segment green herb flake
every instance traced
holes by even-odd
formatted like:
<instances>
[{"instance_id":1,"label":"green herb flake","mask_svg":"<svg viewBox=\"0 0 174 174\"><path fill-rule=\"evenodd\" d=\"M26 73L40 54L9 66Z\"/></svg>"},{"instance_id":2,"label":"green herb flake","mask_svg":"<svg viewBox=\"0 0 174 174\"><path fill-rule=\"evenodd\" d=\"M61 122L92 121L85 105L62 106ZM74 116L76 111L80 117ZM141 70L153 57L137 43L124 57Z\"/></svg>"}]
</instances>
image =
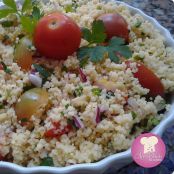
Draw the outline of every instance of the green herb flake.
<instances>
[{"instance_id":1,"label":"green herb flake","mask_svg":"<svg viewBox=\"0 0 174 174\"><path fill-rule=\"evenodd\" d=\"M0 103L0 109L4 109L4 104Z\"/></svg>"},{"instance_id":2,"label":"green herb flake","mask_svg":"<svg viewBox=\"0 0 174 174\"><path fill-rule=\"evenodd\" d=\"M135 55L133 58L134 60L138 61L140 61L138 60L143 61L144 57L143 57L139 55Z\"/></svg>"},{"instance_id":3,"label":"green herb flake","mask_svg":"<svg viewBox=\"0 0 174 174\"><path fill-rule=\"evenodd\" d=\"M12 72L6 65L5 63L1 61L1 63L3 67L4 72L8 73L6 74L11 74Z\"/></svg>"},{"instance_id":4,"label":"green herb flake","mask_svg":"<svg viewBox=\"0 0 174 174\"><path fill-rule=\"evenodd\" d=\"M40 166L54 166L54 163L52 158L50 157L47 157L43 158L40 164Z\"/></svg>"},{"instance_id":5,"label":"green herb flake","mask_svg":"<svg viewBox=\"0 0 174 174\"><path fill-rule=\"evenodd\" d=\"M69 72L68 71L68 70L66 66L64 64L61 69L61 71Z\"/></svg>"},{"instance_id":6,"label":"green herb flake","mask_svg":"<svg viewBox=\"0 0 174 174\"><path fill-rule=\"evenodd\" d=\"M38 20L44 16L44 15L37 6L34 6L33 9L32 13L32 17L38 21Z\"/></svg>"},{"instance_id":7,"label":"green herb flake","mask_svg":"<svg viewBox=\"0 0 174 174\"><path fill-rule=\"evenodd\" d=\"M65 11L66 13L70 12L74 12L74 9L72 4L69 4L65 6Z\"/></svg>"},{"instance_id":8,"label":"green herb flake","mask_svg":"<svg viewBox=\"0 0 174 174\"><path fill-rule=\"evenodd\" d=\"M70 105L71 104L66 104L65 107L65 109L69 109L68 108Z\"/></svg>"},{"instance_id":9,"label":"green herb flake","mask_svg":"<svg viewBox=\"0 0 174 174\"><path fill-rule=\"evenodd\" d=\"M158 125L160 123L160 119L156 118L157 117L153 117L149 119L147 125L152 126L153 126L153 127Z\"/></svg>"},{"instance_id":10,"label":"green herb flake","mask_svg":"<svg viewBox=\"0 0 174 174\"><path fill-rule=\"evenodd\" d=\"M98 88L93 88L92 91L93 95L96 96L101 96L102 89Z\"/></svg>"},{"instance_id":11,"label":"green herb flake","mask_svg":"<svg viewBox=\"0 0 174 174\"><path fill-rule=\"evenodd\" d=\"M137 21L134 26L134 27L139 28L142 24L142 22L138 20Z\"/></svg>"},{"instance_id":12,"label":"green herb flake","mask_svg":"<svg viewBox=\"0 0 174 174\"><path fill-rule=\"evenodd\" d=\"M74 129L78 129L78 126L77 128L74 122L75 121L71 119L67 119L67 124L72 126Z\"/></svg>"},{"instance_id":13,"label":"green herb flake","mask_svg":"<svg viewBox=\"0 0 174 174\"><path fill-rule=\"evenodd\" d=\"M4 43L8 41L9 39L10 41L10 37L9 36L5 34L3 37L2 43L3 42Z\"/></svg>"},{"instance_id":14,"label":"green herb flake","mask_svg":"<svg viewBox=\"0 0 174 174\"><path fill-rule=\"evenodd\" d=\"M88 57L84 58L80 61L79 65L81 68L85 67L88 63L88 58L86 58Z\"/></svg>"},{"instance_id":15,"label":"green herb flake","mask_svg":"<svg viewBox=\"0 0 174 174\"><path fill-rule=\"evenodd\" d=\"M102 6L97 6L97 10L102 10Z\"/></svg>"},{"instance_id":16,"label":"green herb flake","mask_svg":"<svg viewBox=\"0 0 174 174\"><path fill-rule=\"evenodd\" d=\"M74 94L75 97L80 96L81 96L83 92L83 88L84 87L80 86L79 87L75 89Z\"/></svg>"},{"instance_id":17,"label":"green herb flake","mask_svg":"<svg viewBox=\"0 0 174 174\"><path fill-rule=\"evenodd\" d=\"M63 115L64 117L64 112L63 111L60 113L62 117Z\"/></svg>"},{"instance_id":18,"label":"green herb flake","mask_svg":"<svg viewBox=\"0 0 174 174\"><path fill-rule=\"evenodd\" d=\"M110 91L107 91L106 95L106 99L110 99L111 97L115 97L115 96L114 92Z\"/></svg>"},{"instance_id":19,"label":"green herb flake","mask_svg":"<svg viewBox=\"0 0 174 174\"><path fill-rule=\"evenodd\" d=\"M17 8L15 0L3 0L3 3L9 8L14 9L12 10L17 11Z\"/></svg>"},{"instance_id":20,"label":"green herb flake","mask_svg":"<svg viewBox=\"0 0 174 174\"><path fill-rule=\"evenodd\" d=\"M32 1L30 0L25 0L22 7L22 13L23 13L27 11L32 9Z\"/></svg>"},{"instance_id":21,"label":"green herb flake","mask_svg":"<svg viewBox=\"0 0 174 174\"><path fill-rule=\"evenodd\" d=\"M13 21L2 21L1 23L2 27L6 28L11 27L15 24L14 23Z\"/></svg>"},{"instance_id":22,"label":"green herb flake","mask_svg":"<svg viewBox=\"0 0 174 174\"><path fill-rule=\"evenodd\" d=\"M133 120L137 118L137 114L133 111L131 112Z\"/></svg>"},{"instance_id":23,"label":"green herb flake","mask_svg":"<svg viewBox=\"0 0 174 174\"><path fill-rule=\"evenodd\" d=\"M105 41L106 37L105 31L104 24L101 20L96 20L98 21L94 21L92 24L92 31L91 31L87 28L82 28L82 35L84 39L88 41L90 45L96 43L101 43Z\"/></svg>"},{"instance_id":24,"label":"green herb flake","mask_svg":"<svg viewBox=\"0 0 174 174\"><path fill-rule=\"evenodd\" d=\"M27 118L23 118L19 121L21 121L21 123L25 123L29 121L28 120Z\"/></svg>"},{"instance_id":25,"label":"green herb flake","mask_svg":"<svg viewBox=\"0 0 174 174\"><path fill-rule=\"evenodd\" d=\"M43 80L43 84L47 81L50 76L51 76L52 72L51 72L47 69L41 65L37 64L33 64L34 67L37 72L40 72L38 73L42 76Z\"/></svg>"}]
</instances>

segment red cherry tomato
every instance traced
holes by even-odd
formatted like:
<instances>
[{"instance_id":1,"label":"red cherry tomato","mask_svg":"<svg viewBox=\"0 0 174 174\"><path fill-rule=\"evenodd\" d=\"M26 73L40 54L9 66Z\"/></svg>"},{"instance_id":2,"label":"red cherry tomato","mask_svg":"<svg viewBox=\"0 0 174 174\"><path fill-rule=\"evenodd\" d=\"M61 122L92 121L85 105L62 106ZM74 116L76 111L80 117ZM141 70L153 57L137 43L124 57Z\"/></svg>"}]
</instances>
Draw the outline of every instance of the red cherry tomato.
<instances>
[{"instance_id":1,"label":"red cherry tomato","mask_svg":"<svg viewBox=\"0 0 174 174\"><path fill-rule=\"evenodd\" d=\"M65 126L61 131L60 127L60 123L58 122L54 123L56 122L53 123L54 126L55 127L51 129L46 131L44 134L45 137L48 138L58 138L59 139L62 135L67 134L72 130L72 126L70 125Z\"/></svg>"},{"instance_id":2,"label":"red cherry tomato","mask_svg":"<svg viewBox=\"0 0 174 174\"><path fill-rule=\"evenodd\" d=\"M107 13L109 14L104 14L100 16L96 19L101 20L102 20L104 24L107 36L107 39L110 39L115 36L118 37L124 38L126 42L129 42L129 34L128 25L125 19L120 15L116 13Z\"/></svg>"},{"instance_id":3,"label":"red cherry tomato","mask_svg":"<svg viewBox=\"0 0 174 174\"><path fill-rule=\"evenodd\" d=\"M135 74L134 72L134 77L138 79L140 84L141 84L141 86L150 90L149 95L153 97L158 96L156 95L164 96L164 92L165 93L163 84L162 84L160 79L148 68L142 63L137 63L137 66L138 70ZM132 62L128 61L126 63L128 67L130 67L130 63Z\"/></svg>"},{"instance_id":4,"label":"red cherry tomato","mask_svg":"<svg viewBox=\"0 0 174 174\"><path fill-rule=\"evenodd\" d=\"M0 66L0 70L3 70L3 67L1 63Z\"/></svg>"},{"instance_id":5,"label":"red cherry tomato","mask_svg":"<svg viewBox=\"0 0 174 174\"><path fill-rule=\"evenodd\" d=\"M67 16L61 13L56 12L48 15L41 18L36 27L34 34L34 42L35 46L40 53L44 56L49 57L47 58L61 59L65 59L70 55L74 53L79 47L81 40L81 31L77 24L70 18Z\"/></svg>"},{"instance_id":6,"label":"red cherry tomato","mask_svg":"<svg viewBox=\"0 0 174 174\"><path fill-rule=\"evenodd\" d=\"M0 161L3 161L4 159L4 158L0 153Z\"/></svg>"}]
</instances>

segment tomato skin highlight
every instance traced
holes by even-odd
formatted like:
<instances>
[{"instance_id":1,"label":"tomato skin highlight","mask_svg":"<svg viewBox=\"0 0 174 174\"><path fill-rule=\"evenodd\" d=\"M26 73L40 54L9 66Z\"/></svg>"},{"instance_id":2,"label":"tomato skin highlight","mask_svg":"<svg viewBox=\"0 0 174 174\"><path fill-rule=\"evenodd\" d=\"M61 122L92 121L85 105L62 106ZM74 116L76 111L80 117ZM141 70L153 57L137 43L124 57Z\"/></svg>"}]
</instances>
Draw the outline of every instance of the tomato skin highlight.
<instances>
[{"instance_id":1,"label":"tomato skin highlight","mask_svg":"<svg viewBox=\"0 0 174 174\"><path fill-rule=\"evenodd\" d=\"M129 34L128 25L125 19L120 15L116 13L107 13L109 14L104 14L98 17L97 20L102 20L104 24L107 36L107 38L108 40L115 36L118 37L124 38L126 42L129 42Z\"/></svg>"},{"instance_id":2,"label":"tomato skin highlight","mask_svg":"<svg viewBox=\"0 0 174 174\"><path fill-rule=\"evenodd\" d=\"M150 96L154 97L158 96L156 95L164 96L165 92L163 84L162 84L160 79L154 74L152 70L151 70L142 63L139 63L138 61L137 66L138 70L135 74L134 72L134 77L138 79L140 84L141 84L141 86L150 90L149 93ZM126 63L127 67L130 67L130 63L132 62L129 61L124 62Z\"/></svg>"},{"instance_id":3,"label":"tomato skin highlight","mask_svg":"<svg viewBox=\"0 0 174 174\"><path fill-rule=\"evenodd\" d=\"M81 31L77 24L70 18L67 16L61 13L56 12L51 14L50 14L41 18L36 27L34 34L34 43L39 53L46 57L56 59L65 59L68 57L67 56L71 55L79 48L81 40Z\"/></svg>"}]
</instances>

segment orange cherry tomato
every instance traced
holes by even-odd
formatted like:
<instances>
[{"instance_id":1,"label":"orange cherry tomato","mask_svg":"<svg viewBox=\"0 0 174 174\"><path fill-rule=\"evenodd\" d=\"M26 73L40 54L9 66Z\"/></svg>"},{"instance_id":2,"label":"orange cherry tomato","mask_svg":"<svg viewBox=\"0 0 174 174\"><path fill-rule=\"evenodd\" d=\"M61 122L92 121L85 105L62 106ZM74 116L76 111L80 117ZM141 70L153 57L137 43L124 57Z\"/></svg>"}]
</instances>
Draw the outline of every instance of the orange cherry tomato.
<instances>
[{"instance_id":1,"label":"orange cherry tomato","mask_svg":"<svg viewBox=\"0 0 174 174\"><path fill-rule=\"evenodd\" d=\"M104 14L100 16L96 19L101 20L102 20L104 24L107 36L107 39L110 39L115 36L118 37L124 38L126 42L129 42L129 34L128 25L125 19L120 15L116 13L107 13L109 14Z\"/></svg>"},{"instance_id":2,"label":"orange cherry tomato","mask_svg":"<svg viewBox=\"0 0 174 174\"><path fill-rule=\"evenodd\" d=\"M79 48L81 40L81 31L77 24L69 17L61 13L57 12L50 14L41 18L36 27L34 34L34 42L35 46L40 53L44 56L49 58L53 58L58 60L65 59L70 55L71 55Z\"/></svg>"},{"instance_id":3,"label":"orange cherry tomato","mask_svg":"<svg viewBox=\"0 0 174 174\"><path fill-rule=\"evenodd\" d=\"M134 77L138 79L140 84L141 84L141 86L150 90L149 93L150 96L154 97L158 95L163 96L164 96L165 91L164 88L163 84L162 84L160 79L154 74L152 70L151 70L142 63L139 63L138 61L137 66L138 70L135 74L134 72ZM130 67L130 63L132 63L130 61L126 61L127 67Z\"/></svg>"},{"instance_id":4,"label":"orange cherry tomato","mask_svg":"<svg viewBox=\"0 0 174 174\"><path fill-rule=\"evenodd\" d=\"M29 70L31 69L32 61L33 63L32 58L32 53L29 49L29 48L32 44L30 40L26 37L25 37L23 38L22 38L16 46L15 49L14 56L15 60L20 67L24 70Z\"/></svg>"}]
</instances>

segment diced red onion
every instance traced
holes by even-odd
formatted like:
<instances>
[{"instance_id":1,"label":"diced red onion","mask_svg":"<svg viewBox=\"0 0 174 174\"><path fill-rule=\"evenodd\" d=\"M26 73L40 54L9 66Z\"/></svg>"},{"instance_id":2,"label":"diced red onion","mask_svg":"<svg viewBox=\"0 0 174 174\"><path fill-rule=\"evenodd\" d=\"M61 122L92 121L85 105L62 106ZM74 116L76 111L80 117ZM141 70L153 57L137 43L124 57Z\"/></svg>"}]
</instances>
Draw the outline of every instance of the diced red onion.
<instances>
[{"instance_id":1,"label":"diced red onion","mask_svg":"<svg viewBox=\"0 0 174 174\"><path fill-rule=\"evenodd\" d=\"M37 87L41 87L42 85L42 78L41 78L38 76L34 74L29 74L29 79L31 83Z\"/></svg>"},{"instance_id":2,"label":"diced red onion","mask_svg":"<svg viewBox=\"0 0 174 174\"><path fill-rule=\"evenodd\" d=\"M76 126L79 128L84 128L84 125L80 118L77 116L73 116L74 121Z\"/></svg>"},{"instance_id":3,"label":"diced red onion","mask_svg":"<svg viewBox=\"0 0 174 174\"><path fill-rule=\"evenodd\" d=\"M36 70L34 69L33 68L30 72L30 74L36 75L34 74L36 74Z\"/></svg>"},{"instance_id":4,"label":"diced red onion","mask_svg":"<svg viewBox=\"0 0 174 174\"><path fill-rule=\"evenodd\" d=\"M98 124L101 120L101 112L99 107L97 107L96 111L95 120L96 124Z\"/></svg>"},{"instance_id":5,"label":"diced red onion","mask_svg":"<svg viewBox=\"0 0 174 174\"><path fill-rule=\"evenodd\" d=\"M79 72L80 76L82 82L86 82L87 81L87 77L86 76L81 68L79 68Z\"/></svg>"}]
</instances>

